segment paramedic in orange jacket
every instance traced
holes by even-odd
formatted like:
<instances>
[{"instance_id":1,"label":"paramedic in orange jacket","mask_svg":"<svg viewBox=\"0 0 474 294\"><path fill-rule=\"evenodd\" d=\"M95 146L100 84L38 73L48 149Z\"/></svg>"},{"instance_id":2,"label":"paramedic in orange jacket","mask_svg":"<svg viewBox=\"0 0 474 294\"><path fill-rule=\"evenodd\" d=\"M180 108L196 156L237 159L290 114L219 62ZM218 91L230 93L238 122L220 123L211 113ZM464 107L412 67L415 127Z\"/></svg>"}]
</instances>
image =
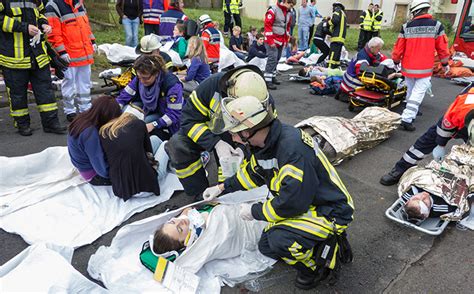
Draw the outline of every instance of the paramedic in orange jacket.
<instances>
[{"instance_id":1,"label":"paramedic in orange jacket","mask_svg":"<svg viewBox=\"0 0 474 294\"><path fill-rule=\"evenodd\" d=\"M401 71L405 78L408 90L406 106L402 114L402 119L401 128L407 131L414 131L413 121L416 117L426 91L430 88L434 62L435 51L436 51L446 72L449 71L448 61L450 54L448 48L448 40L445 33L443 25L438 21L434 20L428 12L430 5L429 0L414 0L410 6L410 10L413 15L413 19L403 25L400 33L392 53L392 59L397 66L401 61Z\"/></svg>"},{"instance_id":2,"label":"paramedic in orange jacket","mask_svg":"<svg viewBox=\"0 0 474 294\"><path fill-rule=\"evenodd\" d=\"M61 87L64 104L64 111L68 121L72 121L78 112L83 112L87 110L91 107L91 100L90 93L91 83L90 79L91 73L91 64L94 62L93 55L97 48L95 42L95 38L91 31L87 14L85 9L81 0L50 0L46 7L46 16L50 25L52 26L52 33L48 35L48 40L51 44L53 48L60 56L65 61L69 63L69 67L65 72Z\"/></svg>"}]
</instances>

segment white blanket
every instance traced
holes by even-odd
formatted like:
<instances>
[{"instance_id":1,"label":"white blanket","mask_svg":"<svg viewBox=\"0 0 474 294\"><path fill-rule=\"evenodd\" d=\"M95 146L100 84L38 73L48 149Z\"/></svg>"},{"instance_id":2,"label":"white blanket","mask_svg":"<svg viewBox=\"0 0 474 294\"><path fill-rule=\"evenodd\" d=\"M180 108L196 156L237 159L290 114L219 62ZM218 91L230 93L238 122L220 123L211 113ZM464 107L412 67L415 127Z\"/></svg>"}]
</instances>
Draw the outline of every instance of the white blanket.
<instances>
[{"instance_id":1,"label":"white blanket","mask_svg":"<svg viewBox=\"0 0 474 294\"><path fill-rule=\"evenodd\" d=\"M139 55L135 53L135 48L115 43L113 44L102 44L98 46L99 52L105 54L109 62L115 64L126 61L130 61L133 62ZM160 48L160 51L167 53L170 57L174 66L182 66L183 64L182 60L177 52L171 49L172 42L168 42Z\"/></svg>"},{"instance_id":2,"label":"white blanket","mask_svg":"<svg viewBox=\"0 0 474 294\"><path fill-rule=\"evenodd\" d=\"M256 65L263 73L265 70L267 59L268 58L264 58L254 57L253 59L248 62L248 64ZM281 72L286 71L287 71L293 68L293 66L283 63L279 63L277 66L277 71Z\"/></svg>"},{"instance_id":3,"label":"white blanket","mask_svg":"<svg viewBox=\"0 0 474 294\"><path fill-rule=\"evenodd\" d=\"M199 293L218 293L224 281L232 286L234 281L242 281L248 273L263 271L272 265L275 261L264 256L256 250L256 243L259 239L264 223L254 222L254 227L230 224L241 221L236 210L227 220L218 220L217 225L211 225L200 238L205 237L200 245L201 238L176 260L176 264L198 274L200 278ZM130 224L120 229L109 247L101 246L89 261L88 272L94 278L102 281L107 288L112 291L131 292L135 293L167 291L159 283L153 280L153 274L140 263L139 256L143 243L152 235L158 226L164 223L172 217L178 215L185 207L165 213ZM267 189L260 188L252 191L232 193L219 198L220 203L233 204L261 199L267 195ZM226 259L216 260L218 256L226 257ZM220 248L216 251L204 249L211 248ZM243 255L237 257L229 258L238 255L239 250ZM225 244L215 247L215 243Z\"/></svg>"},{"instance_id":4,"label":"white blanket","mask_svg":"<svg viewBox=\"0 0 474 294\"><path fill-rule=\"evenodd\" d=\"M107 293L107 290L92 282L83 276L70 265L74 250L70 247L63 247L46 244L36 244L27 248L5 264L0 267L0 292L5 293L18 292L29 293Z\"/></svg>"},{"instance_id":5,"label":"white blanket","mask_svg":"<svg viewBox=\"0 0 474 294\"><path fill-rule=\"evenodd\" d=\"M133 198L125 202L113 194L111 187L97 187L87 184L75 170L70 161L66 147L51 147L42 152L21 157L0 157L1 170L0 175L0 227L8 232L19 234L28 243L46 242L64 246L79 247L92 242L135 214L170 199L174 192L183 188L174 174L168 174L160 184L161 195L139 198Z\"/></svg>"}]
</instances>

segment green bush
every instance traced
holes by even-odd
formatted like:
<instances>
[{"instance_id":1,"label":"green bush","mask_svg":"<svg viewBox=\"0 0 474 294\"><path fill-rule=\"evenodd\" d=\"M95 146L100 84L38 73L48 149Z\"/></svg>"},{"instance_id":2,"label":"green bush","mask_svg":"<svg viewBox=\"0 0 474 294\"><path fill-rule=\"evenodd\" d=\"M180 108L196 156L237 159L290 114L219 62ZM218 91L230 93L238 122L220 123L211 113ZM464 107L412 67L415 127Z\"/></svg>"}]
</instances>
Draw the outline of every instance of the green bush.
<instances>
[{"instance_id":1,"label":"green bush","mask_svg":"<svg viewBox=\"0 0 474 294\"><path fill-rule=\"evenodd\" d=\"M454 29L453 25L450 20L439 15L439 18L437 14L436 19L439 21L443 24L445 31L445 32L448 36L453 34L454 33Z\"/></svg>"}]
</instances>

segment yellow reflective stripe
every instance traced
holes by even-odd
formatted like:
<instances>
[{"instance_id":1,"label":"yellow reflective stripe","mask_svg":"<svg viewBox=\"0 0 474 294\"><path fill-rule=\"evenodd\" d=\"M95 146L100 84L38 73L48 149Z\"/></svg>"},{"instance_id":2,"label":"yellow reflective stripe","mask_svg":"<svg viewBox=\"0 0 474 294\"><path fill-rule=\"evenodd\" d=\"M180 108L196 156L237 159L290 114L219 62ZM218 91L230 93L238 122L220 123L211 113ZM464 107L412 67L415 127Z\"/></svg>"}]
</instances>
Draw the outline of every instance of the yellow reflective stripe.
<instances>
[{"instance_id":1,"label":"yellow reflective stripe","mask_svg":"<svg viewBox=\"0 0 474 294\"><path fill-rule=\"evenodd\" d=\"M4 32L11 32L13 31L14 19L8 16L4 16L4 20L3 24L2 29Z\"/></svg>"},{"instance_id":2,"label":"yellow reflective stripe","mask_svg":"<svg viewBox=\"0 0 474 294\"><path fill-rule=\"evenodd\" d=\"M297 263L299 261L290 259L289 258L281 257L282 260L289 265L293 265Z\"/></svg>"},{"instance_id":3,"label":"yellow reflective stripe","mask_svg":"<svg viewBox=\"0 0 474 294\"><path fill-rule=\"evenodd\" d=\"M213 112L217 112L219 104L214 97L213 97L210 102L210 108Z\"/></svg>"},{"instance_id":4,"label":"yellow reflective stripe","mask_svg":"<svg viewBox=\"0 0 474 294\"><path fill-rule=\"evenodd\" d=\"M201 135L207 130L209 130L208 126L204 123L199 123L201 124L195 124L189 131L187 135L190 138L196 143L197 143Z\"/></svg>"},{"instance_id":5,"label":"yellow reflective stripe","mask_svg":"<svg viewBox=\"0 0 474 294\"><path fill-rule=\"evenodd\" d=\"M320 238L325 239L328 237L329 233L320 226L311 222L298 220L299 219L289 219L277 223L278 226L282 225L294 228L308 233L316 236Z\"/></svg>"},{"instance_id":6,"label":"yellow reflective stripe","mask_svg":"<svg viewBox=\"0 0 474 294\"><path fill-rule=\"evenodd\" d=\"M39 112L44 112L56 110L58 109L57 107L57 103L55 102L53 103L38 105L37 106Z\"/></svg>"},{"instance_id":7,"label":"yellow reflective stripe","mask_svg":"<svg viewBox=\"0 0 474 294\"><path fill-rule=\"evenodd\" d=\"M221 183L225 181L226 177L224 177L224 175L222 173L222 168L220 165L218 168L218 182Z\"/></svg>"},{"instance_id":8,"label":"yellow reflective stripe","mask_svg":"<svg viewBox=\"0 0 474 294\"><path fill-rule=\"evenodd\" d=\"M49 57L47 55L43 54L42 54L38 56L37 55L36 60L37 62L39 67L41 68L48 64L49 62Z\"/></svg>"},{"instance_id":9,"label":"yellow reflective stripe","mask_svg":"<svg viewBox=\"0 0 474 294\"><path fill-rule=\"evenodd\" d=\"M29 111L28 113L28 108L22 109L12 110L10 107L10 114L12 117L16 117L28 115ZM10 104L11 106L11 103Z\"/></svg>"},{"instance_id":10,"label":"yellow reflective stripe","mask_svg":"<svg viewBox=\"0 0 474 294\"><path fill-rule=\"evenodd\" d=\"M195 162L191 164L187 167L183 169L176 169L176 174L178 177L179 178L186 178L193 175L194 174L201 168L203 167L201 159L200 159Z\"/></svg>"},{"instance_id":11,"label":"yellow reflective stripe","mask_svg":"<svg viewBox=\"0 0 474 294\"><path fill-rule=\"evenodd\" d=\"M331 259L331 262L329 266L330 269L334 269L334 268L336 264L336 260L337 260L336 256L339 249L339 245L336 241L336 249L335 247L334 253Z\"/></svg>"},{"instance_id":12,"label":"yellow reflective stripe","mask_svg":"<svg viewBox=\"0 0 474 294\"><path fill-rule=\"evenodd\" d=\"M193 91L190 96L191 101L192 103L199 112L204 116L208 117L209 115L209 109L202 104L200 100L199 100L195 91Z\"/></svg>"},{"instance_id":13,"label":"yellow reflective stripe","mask_svg":"<svg viewBox=\"0 0 474 294\"><path fill-rule=\"evenodd\" d=\"M256 172L255 167L257 166L257 162L255 157L256 156L252 155L250 160L251 168L253 172Z\"/></svg>"},{"instance_id":14,"label":"yellow reflective stripe","mask_svg":"<svg viewBox=\"0 0 474 294\"><path fill-rule=\"evenodd\" d=\"M173 66L173 64L171 61L167 63L166 62L165 66L167 69Z\"/></svg>"},{"instance_id":15,"label":"yellow reflective stripe","mask_svg":"<svg viewBox=\"0 0 474 294\"><path fill-rule=\"evenodd\" d=\"M288 164L286 165L285 165L280 169L279 173L280 183L286 176L290 176L297 180L301 182L303 181L303 174L304 174L302 170L292 165Z\"/></svg>"},{"instance_id":16,"label":"yellow reflective stripe","mask_svg":"<svg viewBox=\"0 0 474 294\"><path fill-rule=\"evenodd\" d=\"M247 164L239 169L237 173L237 178L239 182L244 188L245 190L249 190L257 187L257 186L253 181L247 171L246 168L248 164L247 162Z\"/></svg>"},{"instance_id":17,"label":"yellow reflective stripe","mask_svg":"<svg viewBox=\"0 0 474 294\"><path fill-rule=\"evenodd\" d=\"M262 207L262 210L265 217L267 221L272 222L283 220L285 218L278 216L271 204L274 198L273 199L265 201L265 202Z\"/></svg>"},{"instance_id":18,"label":"yellow reflective stripe","mask_svg":"<svg viewBox=\"0 0 474 294\"><path fill-rule=\"evenodd\" d=\"M296 262L300 262L304 264L307 267L313 269L311 270L315 270L316 266L316 264L312 257L313 257L313 249L309 249L305 252L301 252L302 246L295 241L292 246L288 247L288 250L293 257L295 258Z\"/></svg>"}]
</instances>

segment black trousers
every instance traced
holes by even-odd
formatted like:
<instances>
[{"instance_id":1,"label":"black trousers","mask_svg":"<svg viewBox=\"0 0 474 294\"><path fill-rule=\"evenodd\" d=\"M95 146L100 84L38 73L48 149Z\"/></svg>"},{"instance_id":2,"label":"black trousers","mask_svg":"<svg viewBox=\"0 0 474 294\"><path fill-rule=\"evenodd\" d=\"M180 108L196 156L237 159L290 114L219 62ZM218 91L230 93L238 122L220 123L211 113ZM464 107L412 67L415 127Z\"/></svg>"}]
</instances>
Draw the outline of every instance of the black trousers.
<instances>
[{"instance_id":1,"label":"black trousers","mask_svg":"<svg viewBox=\"0 0 474 294\"><path fill-rule=\"evenodd\" d=\"M330 52L330 48L329 47L325 42L324 40L318 38L314 38L313 41L314 45L320 50L322 54L319 58L317 62L317 63L321 63L322 62L326 59Z\"/></svg>"},{"instance_id":2,"label":"black trousers","mask_svg":"<svg viewBox=\"0 0 474 294\"><path fill-rule=\"evenodd\" d=\"M344 44L340 42L331 42L330 47L330 51L328 64L330 68L338 68L340 65L340 60L342 49L342 48Z\"/></svg>"},{"instance_id":3,"label":"black trousers","mask_svg":"<svg viewBox=\"0 0 474 294\"><path fill-rule=\"evenodd\" d=\"M359 34L358 43L358 49L356 50L360 51L363 47L364 48L367 43L372 37L372 31L368 31L364 30L361 29Z\"/></svg>"},{"instance_id":4,"label":"black trousers","mask_svg":"<svg viewBox=\"0 0 474 294\"><path fill-rule=\"evenodd\" d=\"M43 126L49 126L57 121L57 104L52 86L50 67L49 65L42 68L35 67L31 69L15 69L3 68L3 73L4 77L10 104L10 113L17 125L29 126L30 122L30 118L28 108L27 91L29 81L31 83L37 106L41 116Z\"/></svg>"},{"instance_id":5,"label":"black trousers","mask_svg":"<svg viewBox=\"0 0 474 294\"><path fill-rule=\"evenodd\" d=\"M144 34L147 35L148 35L152 33L158 35L159 35L159 24L146 24L145 22L144 27Z\"/></svg>"},{"instance_id":6,"label":"black trousers","mask_svg":"<svg viewBox=\"0 0 474 294\"><path fill-rule=\"evenodd\" d=\"M243 31L242 24L240 14L232 14L225 11L224 12L224 16L225 20L224 27L224 32L226 33L231 31L232 29L232 15L234 19L234 23L233 26L239 26Z\"/></svg>"},{"instance_id":7,"label":"black trousers","mask_svg":"<svg viewBox=\"0 0 474 294\"><path fill-rule=\"evenodd\" d=\"M311 46L311 39L312 41L315 26L314 23L311 27L310 25L309 31L308 46L309 49Z\"/></svg>"}]
</instances>

